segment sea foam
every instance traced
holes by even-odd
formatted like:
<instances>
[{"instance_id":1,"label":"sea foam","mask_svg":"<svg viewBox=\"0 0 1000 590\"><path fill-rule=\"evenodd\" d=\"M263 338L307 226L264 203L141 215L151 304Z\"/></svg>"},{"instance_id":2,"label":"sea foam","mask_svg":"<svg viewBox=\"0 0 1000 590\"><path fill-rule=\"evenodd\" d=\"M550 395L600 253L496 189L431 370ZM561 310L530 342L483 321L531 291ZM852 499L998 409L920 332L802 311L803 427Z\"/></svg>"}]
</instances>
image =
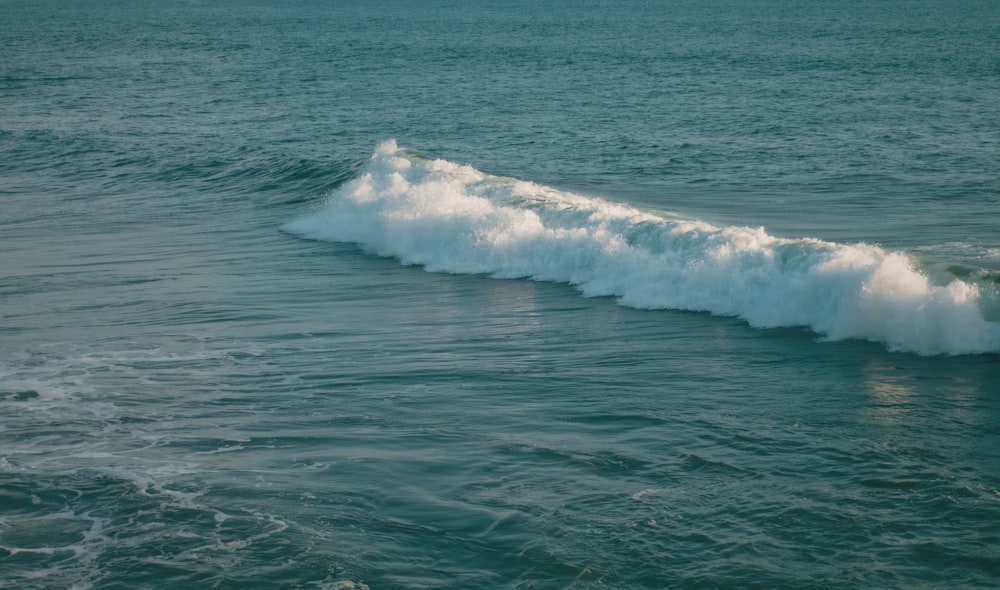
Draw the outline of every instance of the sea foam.
<instances>
[{"instance_id":1,"label":"sea foam","mask_svg":"<svg viewBox=\"0 0 1000 590\"><path fill-rule=\"evenodd\" d=\"M1000 353L1000 323L985 319L981 309L985 285L957 279L942 285L932 281L908 255L867 244L841 244L810 238L790 239L769 235L763 228L714 226L705 222L649 212L524 181L486 174L472 167L443 160L422 158L388 141L379 146L359 176L332 191L320 210L282 226L286 231L317 240L358 243L370 251L437 272L488 274L496 278L521 278L570 283L587 296L615 296L622 305L640 308L694 310L736 316L756 327L804 326L829 339L862 339L885 343L890 349L925 354Z\"/></svg>"}]
</instances>

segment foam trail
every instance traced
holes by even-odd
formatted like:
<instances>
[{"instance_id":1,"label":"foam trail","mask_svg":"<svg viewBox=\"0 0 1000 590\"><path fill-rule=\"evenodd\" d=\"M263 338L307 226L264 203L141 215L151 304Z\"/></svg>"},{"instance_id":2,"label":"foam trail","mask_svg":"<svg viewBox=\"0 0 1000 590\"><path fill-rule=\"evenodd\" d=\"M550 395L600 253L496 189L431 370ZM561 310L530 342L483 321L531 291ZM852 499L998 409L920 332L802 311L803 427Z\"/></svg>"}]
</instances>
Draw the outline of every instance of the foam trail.
<instances>
[{"instance_id":1,"label":"foam trail","mask_svg":"<svg viewBox=\"0 0 1000 590\"><path fill-rule=\"evenodd\" d=\"M523 181L489 175L468 166L416 157L389 141L379 146L359 176L332 192L322 210L286 224L282 229L312 239L358 243L370 251L435 271L457 273L485 273L497 278L525 278L570 283L588 296L614 296L627 307L696 310L741 317L755 327L805 326L830 339L865 339L884 343L891 349L927 354L1000 353L1000 323L983 318L984 285L957 279L943 285L933 283L907 255L864 244L838 244L815 239L789 239L770 236L763 228L717 227L700 221L676 219Z\"/></svg>"}]
</instances>

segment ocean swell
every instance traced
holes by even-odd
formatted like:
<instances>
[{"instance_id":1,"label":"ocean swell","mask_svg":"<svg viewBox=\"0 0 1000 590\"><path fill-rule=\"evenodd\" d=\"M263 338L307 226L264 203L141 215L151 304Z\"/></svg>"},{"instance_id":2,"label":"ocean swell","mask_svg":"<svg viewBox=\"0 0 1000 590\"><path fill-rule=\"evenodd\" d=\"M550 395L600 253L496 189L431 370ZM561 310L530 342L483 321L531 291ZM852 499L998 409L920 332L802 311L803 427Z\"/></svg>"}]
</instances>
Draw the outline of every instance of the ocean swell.
<instances>
[{"instance_id":1,"label":"ocean swell","mask_svg":"<svg viewBox=\"0 0 1000 590\"><path fill-rule=\"evenodd\" d=\"M885 343L890 349L925 354L1000 353L1000 323L983 318L984 284L959 279L937 285L905 254L866 244L838 244L810 238L792 239L771 236L762 228L714 226L704 222L671 217L510 178L489 175L464 164L420 158L389 141L379 146L359 176L333 191L320 210L284 225L283 230L312 239L358 243L370 251L438 272L487 274L497 278L520 278L571 283L587 296L614 296L626 307L695 310L740 317L755 327L805 326L828 339L862 339Z\"/></svg>"}]
</instances>

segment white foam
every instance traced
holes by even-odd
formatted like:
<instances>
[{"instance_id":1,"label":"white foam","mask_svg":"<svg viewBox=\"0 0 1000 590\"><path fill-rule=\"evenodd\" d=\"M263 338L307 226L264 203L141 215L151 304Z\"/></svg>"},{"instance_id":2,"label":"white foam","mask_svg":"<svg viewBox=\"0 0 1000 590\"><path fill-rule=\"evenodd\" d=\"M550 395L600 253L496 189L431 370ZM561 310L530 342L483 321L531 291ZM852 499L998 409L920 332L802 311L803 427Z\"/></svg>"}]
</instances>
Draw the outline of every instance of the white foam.
<instances>
[{"instance_id":1,"label":"white foam","mask_svg":"<svg viewBox=\"0 0 1000 590\"><path fill-rule=\"evenodd\" d=\"M379 146L360 175L330 194L322 209L287 224L282 229L313 239L357 243L377 254L396 257L406 264L422 265L429 271L488 274L497 278L522 278L570 283L589 296L615 296L627 307L697 310L740 317L756 327L805 326L830 339L864 339L886 343L890 348L926 354L1000 353L1000 324L985 320L980 308L981 286L960 280L935 286L907 255L866 244L839 244L813 239L787 239L769 235L763 228L714 226L700 221L677 219L513 179L489 175L463 164L417 158L390 141Z\"/></svg>"}]
</instances>

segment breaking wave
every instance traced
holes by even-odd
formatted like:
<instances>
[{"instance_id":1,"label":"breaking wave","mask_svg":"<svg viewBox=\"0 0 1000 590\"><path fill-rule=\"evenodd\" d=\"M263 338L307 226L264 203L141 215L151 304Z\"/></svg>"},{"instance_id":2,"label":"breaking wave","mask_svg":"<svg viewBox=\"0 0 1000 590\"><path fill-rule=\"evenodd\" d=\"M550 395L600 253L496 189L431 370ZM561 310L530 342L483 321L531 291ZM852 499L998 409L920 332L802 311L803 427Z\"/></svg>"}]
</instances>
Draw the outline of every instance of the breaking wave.
<instances>
[{"instance_id":1,"label":"breaking wave","mask_svg":"<svg viewBox=\"0 0 1000 590\"><path fill-rule=\"evenodd\" d=\"M438 159L426 159L387 141L379 146L359 176L332 191L321 209L284 225L283 230L312 239L358 243L369 251L437 272L487 274L496 278L521 278L570 283L587 296L614 296L627 307L695 310L739 317L759 328L805 326L830 340L861 339L885 343L890 349L925 354L1000 353L1000 325L987 310L996 304L996 284L972 279L930 277L909 255L868 244L841 244L810 238L790 239L769 235L763 228L714 226L705 222L650 212L525 181L487 174L472 167Z\"/></svg>"}]
</instances>

